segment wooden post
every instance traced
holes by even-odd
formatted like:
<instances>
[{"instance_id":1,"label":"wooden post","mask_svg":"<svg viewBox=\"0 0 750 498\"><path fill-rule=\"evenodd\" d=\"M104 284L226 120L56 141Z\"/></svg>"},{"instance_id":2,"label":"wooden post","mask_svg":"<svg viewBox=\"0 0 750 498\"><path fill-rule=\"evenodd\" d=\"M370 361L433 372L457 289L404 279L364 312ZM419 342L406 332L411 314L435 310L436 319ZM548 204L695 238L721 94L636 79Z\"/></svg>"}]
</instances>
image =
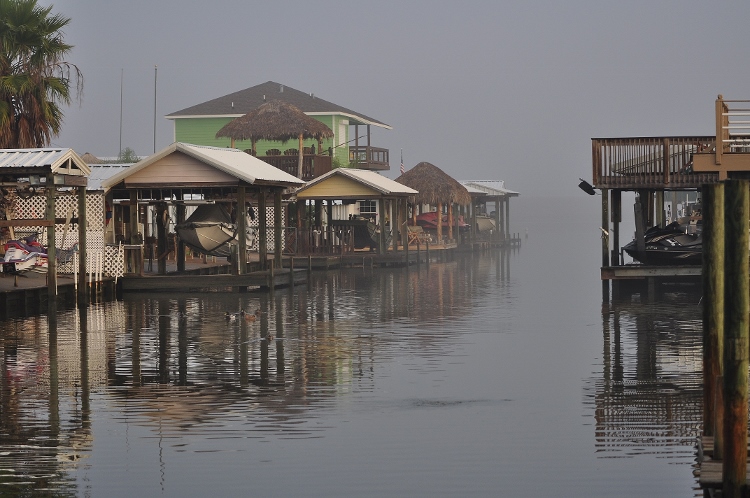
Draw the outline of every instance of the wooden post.
<instances>
[{"instance_id":1,"label":"wooden post","mask_svg":"<svg viewBox=\"0 0 750 498\"><path fill-rule=\"evenodd\" d=\"M453 203L449 203L447 204L448 214L448 238L449 240L453 240L454 236L453 231L453 220L454 216L453 209Z\"/></svg>"},{"instance_id":2,"label":"wooden post","mask_svg":"<svg viewBox=\"0 0 750 498\"><path fill-rule=\"evenodd\" d=\"M725 288L724 399L725 412L724 421L723 498L740 497L746 481L747 459L748 394L748 333L750 306L750 295L748 285L748 247L750 240L748 233L748 219L750 215L750 193L747 180L731 180L726 183L725 202Z\"/></svg>"},{"instance_id":3,"label":"wooden post","mask_svg":"<svg viewBox=\"0 0 750 498\"><path fill-rule=\"evenodd\" d=\"M182 240L178 239L176 241L176 256L177 272L183 272L186 268L186 248L185 244ZM180 224L184 222L186 217L186 206L182 203L176 204L176 223Z\"/></svg>"},{"instance_id":4,"label":"wooden post","mask_svg":"<svg viewBox=\"0 0 750 498\"><path fill-rule=\"evenodd\" d=\"M238 266L236 263L232 266L236 266L240 275L245 275L247 272L247 222L246 187L240 184L237 188L237 205L236 212L237 234L238 239L237 250Z\"/></svg>"},{"instance_id":5,"label":"wooden post","mask_svg":"<svg viewBox=\"0 0 750 498\"><path fill-rule=\"evenodd\" d=\"M503 226L504 222L504 218L502 215L501 202L500 197L496 197L496 205L495 214L496 228L497 232L496 241L500 242L504 237L504 228Z\"/></svg>"},{"instance_id":6,"label":"wooden post","mask_svg":"<svg viewBox=\"0 0 750 498\"><path fill-rule=\"evenodd\" d=\"M608 189L601 189L602 206L601 209L601 221L602 235L601 239L602 263L602 267L606 267L609 266L609 221L608 198ZM609 301L609 280L603 278L602 283L602 297L603 301Z\"/></svg>"},{"instance_id":7,"label":"wooden post","mask_svg":"<svg viewBox=\"0 0 750 498\"><path fill-rule=\"evenodd\" d=\"M77 276L77 297L79 306L85 307L88 303L88 294L86 291L86 282L85 263L87 256L87 219L86 186L81 186L77 188L78 199L78 219L79 263L79 270ZM110 223L114 223L113 219Z\"/></svg>"},{"instance_id":8,"label":"wooden post","mask_svg":"<svg viewBox=\"0 0 750 498\"><path fill-rule=\"evenodd\" d=\"M280 269L282 266L282 240L283 236L282 215L282 191L279 187L274 190L274 265Z\"/></svg>"},{"instance_id":9,"label":"wooden post","mask_svg":"<svg viewBox=\"0 0 750 498\"><path fill-rule=\"evenodd\" d=\"M437 243L440 244L442 243L442 210L443 206L442 202L438 202L437 207L437 215L436 219L437 227Z\"/></svg>"},{"instance_id":10,"label":"wooden post","mask_svg":"<svg viewBox=\"0 0 750 498\"><path fill-rule=\"evenodd\" d=\"M166 224L167 208L165 203L159 203L156 209L157 211L157 218L156 222L157 228L157 258L158 275L166 275L167 245L167 229Z\"/></svg>"},{"instance_id":11,"label":"wooden post","mask_svg":"<svg viewBox=\"0 0 750 498\"><path fill-rule=\"evenodd\" d=\"M398 208L397 199L389 199L390 211L390 222L392 237L392 245L394 254L398 251L399 237L399 221L400 217Z\"/></svg>"},{"instance_id":12,"label":"wooden post","mask_svg":"<svg viewBox=\"0 0 750 498\"><path fill-rule=\"evenodd\" d=\"M704 400L703 419L704 435L721 439L721 434L715 434L715 411L714 407L716 378L722 374L722 363L724 324L724 259L725 251L724 228L724 184L702 185L703 243L702 247L703 321L703 366Z\"/></svg>"},{"instance_id":13,"label":"wooden post","mask_svg":"<svg viewBox=\"0 0 750 498\"><path fill-rule=\"evenodd\" d=\"M259 235L259 261L261 270L265 270L267 266L267 223L266 200L266 190L262 189L259 193L258 198L258 214L257 212L259 227L258 225Z\"/></svg>"},{"instance_id":14,"label":"wooden post","mask_svg":"<svg viewBox=\"0 0 750 498\"><path fill-rule=\"evenodd\" d=\"M138 233L138 207L137 190L131 190L130 194L129 217L129 226L130 232L129 236L130 244L138 244L142 243L142 240L139 240Z\"/></svg>"},{"instance_id":15,"label":"wooden post","mask_svg":"<svg viewBox=\"0 0 750 498\"><path fill-rule=\"evenodd\" d=\"M54 185L53 175L47 176L46 191L46 219L53 222L47 228L47 241L48 271L47 276L49 312L51 314L56 313L57 279L56 250L55 224L56 198L56 188Z\"/></svg>"},{"instance_id":16,"label":"wooden post","mask_svg":"<svg viewBox=\"0 0 750 498\"><path fill-rule=\"evenodd\" d=\"M723 96L719 94L715 103L715 129L716 133L715 154L715 164L719 166L722 162L722 156L724 148L723 137L724 139L724 131L723 127L725 119L723 115L724 109ZM725 176L727 172L721 172L720 174ZM720 179L723 179L720 175Z\"/></svg>"},{"instance_id":17,"label":"wooden post","mask_svg":"<svg viewBox=\"0 0 750 498\"><path fill-rule=\"evenodd\" d=\"M379 200L379 225L380 231L378 245L378 254L385 254L387 250L386 243L386 236L385 231L386 227L385 222L385 218L386 214L385 209L385 201L382 197Z\"/></svg>"},{"instance_id":18,"label":"wooden post","mask_svg":"<svg viewBox=\"0 0 750 498\"><path fill-rule=\"evenodd\" d=\"M645 226L643 212L643 201L644 195L642 191L639 191L634 204L635 235L636 248L639 253L645 252Z\"/></svg>"},{"instance_id":19,"label":"wooden post","mask_svg":"<svg viewBox=\"0 0 750 498\"><path fill-rule=\"evenodd\" d=\"M504 198L504 203L505 207L504 208L505 222L504 226L505 226L506 239L510 233L509 222L509 203L510 197L506 195Z\"/></svg>"},{"instance_id":20,"label":"wooden post","mask_svg":"<svg viewBox=\"0 0 750 498\"><path fill-rule=\"evenodd\" d=\"M612 227L611 232L612 236L611 259L610 264L617 267L620 263L619 250L620 252L619 233L619 224L622 220L621 210L622 206L621 199L621 190L611 190L611 217Z\"/></svg>"}]
</instances>

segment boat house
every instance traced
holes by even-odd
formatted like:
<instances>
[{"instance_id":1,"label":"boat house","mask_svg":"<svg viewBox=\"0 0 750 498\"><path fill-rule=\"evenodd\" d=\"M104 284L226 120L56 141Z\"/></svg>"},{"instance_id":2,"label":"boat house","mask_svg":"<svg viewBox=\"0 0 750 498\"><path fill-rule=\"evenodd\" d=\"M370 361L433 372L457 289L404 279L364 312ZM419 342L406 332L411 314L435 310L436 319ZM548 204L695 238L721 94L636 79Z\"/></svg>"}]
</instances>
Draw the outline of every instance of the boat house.
<instances>
[{"instance_id":1,"label":"boat house","mask_svg":"<svg viewBox=\"0 0 750 498\"><path fill-rule=\"evenodd\" d=\"M144 229L147 213L152 213L156 229L155 242L159 274L166 274L166 255L175 251L178 271L185 270L185 243L169 234L171 212L176 224L185 223L188 207L209 204L221 204L235 217L238 234L246 234L253 222L257 230L259 259L262 270L266 267L270 244L274 257L271 264L277 268L281 266L284 218L283 200L305 182L237 149L209 147L176 142L106 180L102 183L113 203L127 207L128 212L122 227L126 250L130 252L129 265L137 273L141 273L145 238ZM247 237L238 236L237 240L239 260L238 272L247 273Z\"/></svg>"}]
</instances>

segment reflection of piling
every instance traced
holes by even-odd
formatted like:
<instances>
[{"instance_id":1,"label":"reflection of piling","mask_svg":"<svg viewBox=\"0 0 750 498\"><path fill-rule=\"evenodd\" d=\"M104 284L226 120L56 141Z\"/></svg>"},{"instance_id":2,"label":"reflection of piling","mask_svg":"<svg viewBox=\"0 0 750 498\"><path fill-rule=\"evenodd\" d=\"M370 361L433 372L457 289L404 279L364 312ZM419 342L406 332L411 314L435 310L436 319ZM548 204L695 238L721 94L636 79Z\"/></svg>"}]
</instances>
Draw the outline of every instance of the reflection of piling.
<instances>
[{"instance_id":1,"label":"reflection of piling","mask_svg":"<svg viewBox=\"0 0 750 498\"><path fill-rule=\"evenodd\" d=\"M715 452L720 443L722 434L716 430L717 416L715 402L716 398L717 378L722 375L722 359L724 322L724 184L713 184L702 186L703 245L702 243L703 259L702 277L703 281L703 339L704 385L704 434L715 438Z\"/></svg>"},{"instance_id":2,"label":"reflection of piling","mask_svg":"<svg viewBox=\"0 0 750 498\"><path fill-rule=\"evenodd\" d=\"M748 316L750 312L748 278L748 247L750 239L748 235L748 218L750 214L750 193L747 180L733 180L726 183L725 202L725 234L726 238L725 265L725 315L724 330L725 334L724 351L724 447L723 470L723 497L739 497L746 481L747 459L748 393L748 327L750 323Z\"/></svg>"}]
</instances>

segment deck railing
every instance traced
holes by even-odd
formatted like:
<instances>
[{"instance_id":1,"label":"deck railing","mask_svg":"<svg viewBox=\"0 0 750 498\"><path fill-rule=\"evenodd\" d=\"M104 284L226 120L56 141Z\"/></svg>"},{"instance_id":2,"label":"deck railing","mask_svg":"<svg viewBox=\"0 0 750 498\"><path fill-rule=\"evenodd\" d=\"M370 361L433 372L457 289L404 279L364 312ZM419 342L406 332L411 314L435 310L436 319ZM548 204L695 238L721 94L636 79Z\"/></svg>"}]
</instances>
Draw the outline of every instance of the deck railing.
<instances>
[{"instance_id":1,"label":"deck railing","mask_svg":"<svg viewBox=\"0 0 750 498\"><path fill-rule=\"evenodd\" d=\"M309 181L332 170L332 163L330 155L303 154L303 159L301 180ZM297 177L298 175L298 155L272 155L270 156L258 156L258 158L291 175Z\"/></svg>"},{"instance_id":2,"label":"deck railing","mask_svg":"<svg viewBox=\"0 0 750 498\"><path fill-rule=\"evenodd\" d=\"M718 178L717 173L697 173L692 170L693 154L701 152L714 152L716 140L713 136L685 136L679 137L592 138L593 181L596 188L636 189L641 188L669 188L674 189L699 187L703 184L716 182Z\"/></svg>"},{"instance_id":3,"label":"deck railing","mask_svg":"<svg viewBox=\"0 0 750 498\"><path fill-rule=\"evenodd\" d=\"M349 156L350 163L356 164L356 168L374 170L389 170L389 149L366 146L349 146Z\"/></svg>"}]
</instances>

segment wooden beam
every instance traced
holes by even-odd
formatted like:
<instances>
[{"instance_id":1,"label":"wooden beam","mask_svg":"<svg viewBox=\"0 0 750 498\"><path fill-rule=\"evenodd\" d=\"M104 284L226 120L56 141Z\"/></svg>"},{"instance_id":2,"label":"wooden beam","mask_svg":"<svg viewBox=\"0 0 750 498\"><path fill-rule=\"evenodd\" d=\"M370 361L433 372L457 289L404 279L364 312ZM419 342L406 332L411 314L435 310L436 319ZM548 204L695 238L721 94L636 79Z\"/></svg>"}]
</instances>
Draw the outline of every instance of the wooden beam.
<instances>
[{"instance_id":1,"label":"wooden beam","mask_svg":"<svg viewBox=\"0 0 750 498\"><path fill-rule=\"evenodd\" d=\"M53 220L41 219L15 219L13 220L0 220L0 227L4 228L11 227L31 227L35 226L48 227L56 225Z\"/></svg>"}]
</instances>

